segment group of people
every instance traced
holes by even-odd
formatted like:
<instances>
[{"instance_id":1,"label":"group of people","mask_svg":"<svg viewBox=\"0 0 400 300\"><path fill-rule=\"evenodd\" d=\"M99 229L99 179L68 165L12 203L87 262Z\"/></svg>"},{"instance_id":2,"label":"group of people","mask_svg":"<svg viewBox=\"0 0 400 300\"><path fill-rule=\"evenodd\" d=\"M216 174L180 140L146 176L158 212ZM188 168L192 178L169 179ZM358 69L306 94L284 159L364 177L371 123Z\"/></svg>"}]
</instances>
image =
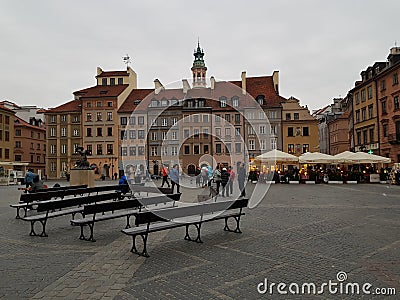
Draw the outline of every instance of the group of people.
<instances>
[{"instance_id":1,"label":"group of people","mask_svg":"<svg viewBox=\"0 0 400 300\"><path fill-rule=\"evenodd\" d=\"M164 164L161 171L162 177L162 182L161 187L163 187L165 182L167 184L168 188L171 187L171 192L173 193L175 186L176 186L177 193L180 193L179 173L179 165L175 164L171 170L169 170L168 166ZM168 180L168 175L171 180L171 186Z\"/></svg>"},{"instance_id":2,"label":"group of people","mask_svg":"<svg viewBox=\"0 0 400 300\"><path fill-rule=\"evenodd\" d=\"M25 193L29 192L32 193L36 192L45 188L43 181L40 180L40 176L39 175L34 173L33 169L29 168L25 175L24 182L25 180Z\"/></svg>"}]
</instances>

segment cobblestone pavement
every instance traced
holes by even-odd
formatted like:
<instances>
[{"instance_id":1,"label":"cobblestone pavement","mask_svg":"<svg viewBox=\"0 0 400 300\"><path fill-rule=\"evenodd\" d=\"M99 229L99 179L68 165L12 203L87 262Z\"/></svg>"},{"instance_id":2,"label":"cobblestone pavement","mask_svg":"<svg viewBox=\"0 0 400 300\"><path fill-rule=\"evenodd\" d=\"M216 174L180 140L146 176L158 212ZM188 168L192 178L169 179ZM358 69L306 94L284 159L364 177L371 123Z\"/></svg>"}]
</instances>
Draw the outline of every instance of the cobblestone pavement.
<instances>
[{"instance_id":1,"label":"cobblestone pavement","mask_svg":"<svg viewBox=\"0 0 400 300\"><path fill-rule=\"evenodd\" d=\"M184 228L179 228L149 235L149 258L143 258L130 253L131 239L121 233L125 220L117 219L96 224L95 232L97 241L93 243L79 240L79 228L69 226L69 216L48 220L48 238L29 237L29 223L15 219L15 210L8 205L17 202L20 193L15 186L0 187L0 220L2 229L0 233L0 299L51 299L59 297L65 299L212 299L222 299L301 298L299 295L278 295L276 288L273 295L257 293L257 285L267 279L269 283L315 283L319 285L330 280L338 282L336 278L338 271L346 272L348 277L346 282L371 283L373 287L396 288L397 298L400 291L400 187L384 185L272 185L263 200L255 209L246 211L241 223L242 234L223 232L223 220L207 223L202 226L203 245L183 240ZM331 295L326 288L325 293L311 297L320 299L348 298L343 295ZM187 189L183 190L183 198L194 200L199 190ZM365 294L364 299L379 297ZM99 182L96 184L110 184L110 182Z\"/></svg>"}]
</instances>

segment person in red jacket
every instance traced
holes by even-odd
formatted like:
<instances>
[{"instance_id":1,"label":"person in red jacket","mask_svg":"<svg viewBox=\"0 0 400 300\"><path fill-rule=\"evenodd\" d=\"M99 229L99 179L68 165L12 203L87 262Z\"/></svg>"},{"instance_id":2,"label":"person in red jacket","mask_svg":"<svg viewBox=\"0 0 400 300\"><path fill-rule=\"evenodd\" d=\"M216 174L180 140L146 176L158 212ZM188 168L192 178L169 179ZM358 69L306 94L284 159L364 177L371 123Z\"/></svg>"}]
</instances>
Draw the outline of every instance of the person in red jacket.
<instances>
[{"instance_id":1,"label":"person in red jacket","mask_svg":"<svg viewBox=\"0 0 400 300\"><path fill-rule=\"evenodd\" d=\"M168 186L169 189L170 185L170 184L168 180L168 168L164 163L162 170L162 178L163 178L161 186L162 188L164 185L165 182Z\"/></svg>"}]
</instances>

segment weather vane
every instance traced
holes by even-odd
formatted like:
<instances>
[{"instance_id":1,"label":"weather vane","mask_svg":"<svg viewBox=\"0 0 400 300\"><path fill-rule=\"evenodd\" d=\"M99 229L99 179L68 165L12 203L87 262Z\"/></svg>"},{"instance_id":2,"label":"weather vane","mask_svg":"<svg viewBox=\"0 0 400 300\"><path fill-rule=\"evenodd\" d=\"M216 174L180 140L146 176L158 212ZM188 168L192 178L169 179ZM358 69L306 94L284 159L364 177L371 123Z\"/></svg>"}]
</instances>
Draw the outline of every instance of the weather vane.
<instances>
[{"instance_id":1,"label":"weather vane","mask_svg":"<svg viewBox=\"0 0 400 300\"><path fill-rule=\"evenodd\" d=\"M122 58L124 62L127 66L128 68L129 64L131 64L131 59L129 55L127 53L125 57L124 55Z\"/></svg>"}]
</instances>

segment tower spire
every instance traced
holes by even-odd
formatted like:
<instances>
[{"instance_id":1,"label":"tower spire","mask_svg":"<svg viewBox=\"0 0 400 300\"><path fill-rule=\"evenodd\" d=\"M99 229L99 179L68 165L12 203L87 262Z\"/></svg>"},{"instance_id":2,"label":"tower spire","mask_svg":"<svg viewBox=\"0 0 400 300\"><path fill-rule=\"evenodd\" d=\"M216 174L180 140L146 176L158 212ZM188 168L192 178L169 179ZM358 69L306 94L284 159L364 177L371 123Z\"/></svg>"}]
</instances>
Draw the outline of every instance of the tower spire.
<instances>
[{"instance_id":1,"label":"tower spire","mask_svg":"<svg viewBox=\"0 0 400 300\"><path fill-rule=\"evenodd\" d=\"M196 50L195 50L193 54L195 58L193 64L192 69L191 67L193 78L193 87L206 87L206 74L207 68L204 61L203 56L204 58L204 52L202 48L201 50L199 39L198 37L198 46Z\"/></svg>"}]
</instances>

